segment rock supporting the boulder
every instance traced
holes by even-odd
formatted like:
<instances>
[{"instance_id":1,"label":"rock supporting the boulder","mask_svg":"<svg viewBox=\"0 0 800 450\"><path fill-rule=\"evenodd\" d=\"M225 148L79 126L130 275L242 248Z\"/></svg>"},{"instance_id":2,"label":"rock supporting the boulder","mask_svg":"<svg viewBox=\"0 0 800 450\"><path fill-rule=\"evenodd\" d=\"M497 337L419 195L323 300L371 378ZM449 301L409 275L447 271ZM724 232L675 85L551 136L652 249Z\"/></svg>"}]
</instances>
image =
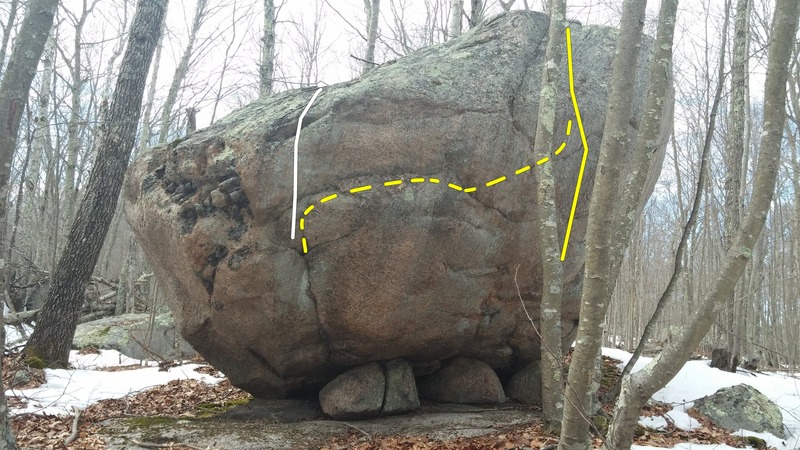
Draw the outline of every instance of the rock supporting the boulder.
<instances>
[{"instance_id":1,"label":"rock supporting the boulder","mask_svg":"<svg viewBox=\"0 0 800 450\"><path fill-rule=\"evenodd\" d=\"M444 367L420 382L419 391L424 397L437 402L477 404L487 404L502 403L506 401L506 397L501 382L492 368L482 361L463 357L457 357L447 363Z\"/></svg>"}]
</instances>

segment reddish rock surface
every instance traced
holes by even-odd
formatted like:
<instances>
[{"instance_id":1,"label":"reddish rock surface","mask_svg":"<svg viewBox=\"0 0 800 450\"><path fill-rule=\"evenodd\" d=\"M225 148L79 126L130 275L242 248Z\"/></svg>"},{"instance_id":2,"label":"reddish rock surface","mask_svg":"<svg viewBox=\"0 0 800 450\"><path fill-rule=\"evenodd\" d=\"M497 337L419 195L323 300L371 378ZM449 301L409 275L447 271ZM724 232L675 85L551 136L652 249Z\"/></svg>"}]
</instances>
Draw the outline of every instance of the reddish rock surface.
<instances>
[{"instance_id":1,"label":"reddish rock surface","mask_svg":"<svg viewBox=\"0 0 800 450\"><path fill-rule=\"evenodd\" d=\"M314 388L352 367L401 357L419 367L460 355L480 360L495 368L518 369L539 357L539 342L521 308L514 276L529 310L536 320L541 285L533 195L537 170L532 151L548 20L542 13L518 12L500 15L459 38L378 67L359 80L324 88L306 117L300 141L298 209L305 221L295 240L289 239L292 220L293 140L299 116L314 90L286 91L250 105L187 138L143 152L130 167L125 192L127 216L168 299L184 338L237 386L261 397L286 396L296 390ZM586 215L602 133L610 66L616 35L613 29L572 25L576 90L590 151L564 269L564 332L572 331L580 295ZM565 57L556 130L564 130L572 119L572 135L556 134L567 143L562 153L554 156L559 229L565 231L583 151L568 86ZM633 133L646 91L646 49L636 83L637 98L629 132ZM474 193L452 189L449 184L475 189ZM515 171L528 164L533 169L515 176ZM508 178L490 187L485 184L502 176ZM372 189L351 193L350 189L370 185Z\"/></svg>"}]
</instances>

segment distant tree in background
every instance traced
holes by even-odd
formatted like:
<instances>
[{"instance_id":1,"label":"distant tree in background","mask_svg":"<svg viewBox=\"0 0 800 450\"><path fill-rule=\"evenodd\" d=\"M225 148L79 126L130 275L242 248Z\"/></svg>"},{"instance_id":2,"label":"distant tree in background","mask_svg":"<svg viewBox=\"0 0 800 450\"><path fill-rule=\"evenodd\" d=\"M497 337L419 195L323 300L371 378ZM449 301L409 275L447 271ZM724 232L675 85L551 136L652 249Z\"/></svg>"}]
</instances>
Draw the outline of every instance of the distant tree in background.
<instances>
[{"instance_id":1,"label":"distant tree in background","mask_svg":"<svg viewBox=\"0 0 800 450\"><path fill-rule=\"evenodd\" d=\"M276 37L275 33L276 15L274 0L264 0L264 32L262 40L262 48L259 87L260 85L259 98L264 98L268 96L273 92L275 61L275 53Z\"/></svg>"},{"instance_id":2,"label":"distant tree in background","mask_svg":"<svg viewBox=\"0 0 800 450\"><path fill-rule=\"evenodd\" d=\"M8 185L11 169L11 163L16 145L21 121L31 86L51 28L58 3L58 0L30 0L8 63L0 83L0 224L6 224L7 210ZM8 411L4 387L0 386L0 449L17 449L16 444L8 423ZM3 303L8 300L7 282L7 270L5 256L5 231L0 236L0 286ZM5 350L5 323L0 313L0 342ZM3 54L4 52L13 19L10 17L4 33ZM0 377L2 374L2 355L0 355ZM16 1L12 10L16 11Z\"/></svg>"}]
</instances>

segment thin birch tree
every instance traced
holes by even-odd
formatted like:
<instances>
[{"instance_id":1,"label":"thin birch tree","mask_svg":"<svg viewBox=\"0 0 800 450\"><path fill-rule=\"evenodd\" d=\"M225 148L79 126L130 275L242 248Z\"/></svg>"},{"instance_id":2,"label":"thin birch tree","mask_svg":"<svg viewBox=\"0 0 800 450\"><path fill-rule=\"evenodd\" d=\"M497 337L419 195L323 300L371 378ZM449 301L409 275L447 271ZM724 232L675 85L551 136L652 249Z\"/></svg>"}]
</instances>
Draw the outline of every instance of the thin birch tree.
<instances>
[{"instance_id":1,"label":"thin birch tree","mask_svg":"<svg viewBox=\"0 0 800 450\"><path fill-rule=\"evenodd\" d=\"M536 198L537 202L540 257L543 270L542 296L540 304L540 323L542 366L542 383L543 417L546 429L557 430L560 425L563 408L562 358L561 349L561 310L563 269L560 258L560 239L554 193L555 182L550 163L540 166L537 176ZM560 68L565 45L565 24L566 0L550 0L550 18L548 42L545 55L545 65L543 70L534 151L537 160L549 155L554 144L553 140L559 87Z\"/></svg>"}]
</instances>

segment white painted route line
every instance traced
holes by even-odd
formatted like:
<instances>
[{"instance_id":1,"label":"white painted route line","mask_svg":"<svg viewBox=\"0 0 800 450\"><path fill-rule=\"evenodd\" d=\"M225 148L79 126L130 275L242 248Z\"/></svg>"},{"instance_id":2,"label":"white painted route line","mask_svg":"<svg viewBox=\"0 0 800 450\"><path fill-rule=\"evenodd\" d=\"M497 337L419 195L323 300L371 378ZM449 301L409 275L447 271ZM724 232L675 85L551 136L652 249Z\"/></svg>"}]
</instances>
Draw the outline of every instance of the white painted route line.
<instances>
[{"instance_id":1,"label":"white painted route line","mask_svg":"<svg viewBox=\"0 0 800 450\"><path fill-rule=\"evenodd\" d=\"M293 184L293 199L292 218L290 236L293 241L295 237L296 222L297 212L298 190L297 186L298 182L298 157L299 139L304 117L309 110L318 95L322 90L322 88L318 88L315 92L301 114L299 119L294 144L294 161Z\"/></svg>"}]
</instances>

